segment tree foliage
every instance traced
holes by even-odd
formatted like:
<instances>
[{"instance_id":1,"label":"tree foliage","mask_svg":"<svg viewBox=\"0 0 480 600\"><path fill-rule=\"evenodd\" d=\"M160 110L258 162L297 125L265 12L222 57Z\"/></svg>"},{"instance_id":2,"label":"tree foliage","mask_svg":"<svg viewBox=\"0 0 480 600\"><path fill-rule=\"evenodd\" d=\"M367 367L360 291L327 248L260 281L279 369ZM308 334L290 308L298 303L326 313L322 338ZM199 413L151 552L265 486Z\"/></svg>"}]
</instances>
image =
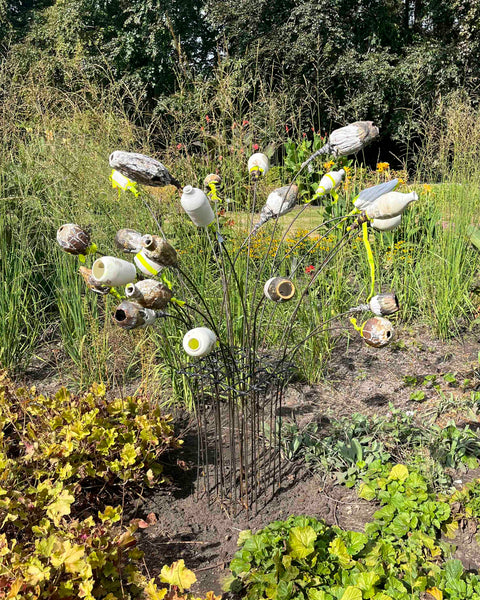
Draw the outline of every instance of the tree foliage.
<instances>
[{"instance_id":1,"label":"tree foliage","mask_svg":"<svg viewBox=\"0 0 480 600\"><path fill-rule=\"evenodd\" d=\"M33 23L28 36L29 44L54 60L66 61L81 58L84 68L91 71L96 78L103 80L124 78L137 92L141 92L150 98L173 91L177 73L187 70L198 72L209 67L214 42L212 30L204 20L201 3L191 0L80 0L57 0L48 10L32 11Z\"/></svg>"},{"instance_id":2,"label":"tree foliage","mask_svg":"<svg viewBox=\"0 0 480 600\"><path fill-rule=\"evenodd\" d=\"M1 40L26 38L20 53L28 64L41 60L57 79L63 79L69 60L80 62L83 70L102 83L122 78L137 95L153 103L175 91L178 80L192 84L200 77L208 78L218 56L227 53L233 59L241 58L250 70L260 73L263 80L287 90L293 101L308 99L312 108L304 121L324 129L356 119L372 118L395 140L406 141L418 127L418 106L427 106L435 98L462 87L474 96L480 81L480 4L475 0L205 0L23 0L0 0Z\"/></svg>"}]
</instances>

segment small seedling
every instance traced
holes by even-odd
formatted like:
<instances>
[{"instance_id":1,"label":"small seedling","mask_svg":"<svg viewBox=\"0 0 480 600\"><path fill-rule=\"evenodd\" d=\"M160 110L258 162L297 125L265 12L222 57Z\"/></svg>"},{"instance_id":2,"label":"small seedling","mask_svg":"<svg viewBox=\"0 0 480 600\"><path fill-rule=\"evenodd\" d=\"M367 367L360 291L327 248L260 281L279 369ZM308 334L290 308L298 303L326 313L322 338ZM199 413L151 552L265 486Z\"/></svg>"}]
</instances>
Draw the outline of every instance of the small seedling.
<instances>
[{"instance_id":1,"label":"small seedling","mask_svg":"<svg viewBox=\"0 0 480 600\"><path fill-rule=\"evenodd\" d=\"M455 374L451 373L445 373L443 376L444 381L450 384L455 385L457 382L457 378L456 380Z\"/></svg>"},{"instance_id":2,"label":"small seedling","mask_svg":"<svg viewBox=\"0 0 480 600\"><path fill-rule=\"evenodd\" d=\"M419 390L412 392L410 396L410 401L423 402L425 399L425 392L420 390Z\"/></svg>"}]
</instances>

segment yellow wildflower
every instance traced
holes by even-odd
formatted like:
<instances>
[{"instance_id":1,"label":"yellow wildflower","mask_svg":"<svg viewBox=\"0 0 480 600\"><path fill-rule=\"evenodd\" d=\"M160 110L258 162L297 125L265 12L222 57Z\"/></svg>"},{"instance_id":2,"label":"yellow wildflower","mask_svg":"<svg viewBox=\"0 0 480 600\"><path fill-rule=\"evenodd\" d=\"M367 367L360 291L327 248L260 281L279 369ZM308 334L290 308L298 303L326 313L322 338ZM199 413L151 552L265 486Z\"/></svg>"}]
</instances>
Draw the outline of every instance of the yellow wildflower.
<instances>
[{"instance_id":1,"label":"yellow wildflower","mask_svg":"<svg viewBox=\"0 0 480 600\"><path fill-rule=\"evenodd\" d=\"M333 160L331 160L329 161L324 163L323 166L325 170L329 171L334 164L335 164Z\"/></svg>"},{"instance_id":2,"label":"yellow wildflower","mask_svg":"<svg viewBox=\"0 0 480 600\"><path fill-rule=\"evenodd\" d=\"M54 135L52 130L45 130L45 136L47 141L53 141Z\"/></svg>"},{"instance_id":3,"label":"yellow wildflower","mask_svg":"<svg viewBox=\"0 0 480 600\"><path fill-rule=\"evenodd\" d=\"M424 184L423 187L423 191L426 193L428 193L432 192L432 186L428 184Z\"/></svg>"},{"instance_id":4,"label":"yellow wildflower","mask_svg":"<svg viewBox=\"0 0 480 600\"><path fill-rule=\"evenodd\" d=\"M390 166L388 162L379 162L381 163L377 163L377 167L376 170L380 173L389 169Z\"/></svg>"}]
</instances>

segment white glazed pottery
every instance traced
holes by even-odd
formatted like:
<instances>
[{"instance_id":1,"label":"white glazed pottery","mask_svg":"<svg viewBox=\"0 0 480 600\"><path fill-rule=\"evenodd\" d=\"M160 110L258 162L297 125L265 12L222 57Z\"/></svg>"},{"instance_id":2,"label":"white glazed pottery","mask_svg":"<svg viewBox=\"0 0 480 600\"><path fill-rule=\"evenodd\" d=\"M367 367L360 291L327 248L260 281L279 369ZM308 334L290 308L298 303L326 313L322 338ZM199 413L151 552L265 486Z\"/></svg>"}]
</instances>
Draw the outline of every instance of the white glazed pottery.
<instances>
[{"instance_id":1,"label":"white glazed pottery","mask_svg":"<svg viewBox=\"0 0 480 600\"><path fill-rule=\"evenodd\" d=\"M92 276L101 284L112 286L121 286L130 283L136 279L136 271L135 266L131 263L119 258L108 256L97 259L93 264L92 269Z\"/></svg>"},{"instance_id":2,"label":"white glazed pottery","mask_svg":"<svg viewBox=\"0 0 480 600\"><path fill-rule=\"evenodd\" d=\"M248 169L250 173L260 172L263 176L267 173L270 167L268 158L265 154L261 153L256 153L251 155L248 161Z\"/></svg>"},{"instance_id":3,"label":"white glazed pottery","mask_svg":"<svg viewBox=\"0 0 480 600\"><path fill-rule=\"evenodd\" d=\"M144 248L140 252L135 255L134 260L135 264L140 271L144 274L149 276L158 274L162 268L162 265L161 265L149 257L148 257Z\"/></svg>"},{"instance_id":4,"label":"white glazed pottery","mask_svg":"<svg viewBox=\"0 0 480 600\"><path fill-rule=\"evenodd\" d=\"M381 231L391 231L397 228L401 223L401 215L388 219L375 219L371 222L371 226L375 229Z\"/></svg>"},{"instance_id":5,"label":"white glazed pottery","mask_svg":"<svg viewBox=\"0 0 480 600\"><path fill-rule=\"evenodd\" d=\"M210 204L208 198L202 190L193 187L189 185L184 187L181 199L181 204L186 213L197 227L206 227L215 220L215 216Z\"/></svg>"},{"instance_id":6,"label":"white glazed pottery","mask_svg":"<svg viewBox=\"0 0 480 600\"><path fill-rule=\"evenodd\" d=\"M217 339L215 333L206 327L200 327L191 330L186 333L183 339L183 348L188 355L195 357L202 357L210 353L214 349Z\"/></svg>"},{"instance_id":7,"label":"white glazed pottery","mask_svg":"<svg viewBox=\"0 0 480 600\"><path fill-rule=\"evenodd\" d=\"M319 185L316 192L317 195L323 195L328 193L332 190L338 187L342 181L345 175L345 169L341 169L338 171L331 171L325 174L320 181Z\"/></svg>"},{"instance_id":8,"label":"white glazed pottery","mask_svg":"<svg viewBox=\"0 0 480 600\"><path fill-rule=\"evenodd\" d=\"M289 300L295 295L295 286L290 280L282 277L274 277L267 281L264 286L264 293L267 298L275 302L284 302Z\"/></svg>"},{"instance_id":9,"label":"white glazed pottery","mask_svg":"<svg viewBox=\"0 0 480 600\"><path fill-rule=\"evenodd\" d=\"M416 192L404 193L392 191L383 195L378 198L370 205L366 207L365 211L367 216L371 219L389 219L401 215L410 203L418 199Z\"/></svg>"}]
</instances>

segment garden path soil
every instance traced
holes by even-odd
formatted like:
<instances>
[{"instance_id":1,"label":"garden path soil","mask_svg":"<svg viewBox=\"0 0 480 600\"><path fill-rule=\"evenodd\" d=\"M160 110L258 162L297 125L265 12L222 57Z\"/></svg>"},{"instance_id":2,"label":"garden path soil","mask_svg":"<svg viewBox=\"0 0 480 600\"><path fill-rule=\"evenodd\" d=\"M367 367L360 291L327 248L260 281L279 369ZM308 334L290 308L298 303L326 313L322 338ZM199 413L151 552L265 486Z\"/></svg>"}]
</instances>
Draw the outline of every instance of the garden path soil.
<instances>
[{"instance_id":1,"label":"garden path soil","mask_svg":"<svg viewBox=\"0 0 480 600\"><path fill-rule=\"evenodd\" d=\"M210 590L221 593L221 581L228 573L228 564L235 552L238 533L244 529L258 530L274 520L284 519L293 514L307 514L348 529L360 531L372 517L375 507L357 497L355 492L293 465L288 465L281 490L257 515L247 520L245 513L233 518L218 504L208 505L205 498L197 498L195 458L191 451L192 445L186 432L183 455L175 457L177 462L170 470L174 484L139 502L129 516L144 519L153 524L141 530L140 545L145 552L145 561L151 576L157 575L163 565L183 558L187 566L195 571L198 580L193 589L200 594ZM282 414L302 426L313 420L328 422L329 417L347 416L357 412L365 414L388 413L390 405L412 411L423 421L434 413L439 394L430 383L422 384L425 375L436 375L444 394L460 395L466 391L443 381L442 374L455 372L457 381L470 380L467 391L480 388L479 334L447 343L432 339L426 331L403 331L399 342L379 351L354 340L347 348L338 348L332 355L324 383L312 386L293 384L288 387ZM454 543L458 545L457 555L468 568L480 568L480 550L469 527L459 533ZM412 390L404 381L405 375L417 377L419 384L415 389L425 390L425 401L421 403L410 401Z\"/></svg>"}]
</instances>

